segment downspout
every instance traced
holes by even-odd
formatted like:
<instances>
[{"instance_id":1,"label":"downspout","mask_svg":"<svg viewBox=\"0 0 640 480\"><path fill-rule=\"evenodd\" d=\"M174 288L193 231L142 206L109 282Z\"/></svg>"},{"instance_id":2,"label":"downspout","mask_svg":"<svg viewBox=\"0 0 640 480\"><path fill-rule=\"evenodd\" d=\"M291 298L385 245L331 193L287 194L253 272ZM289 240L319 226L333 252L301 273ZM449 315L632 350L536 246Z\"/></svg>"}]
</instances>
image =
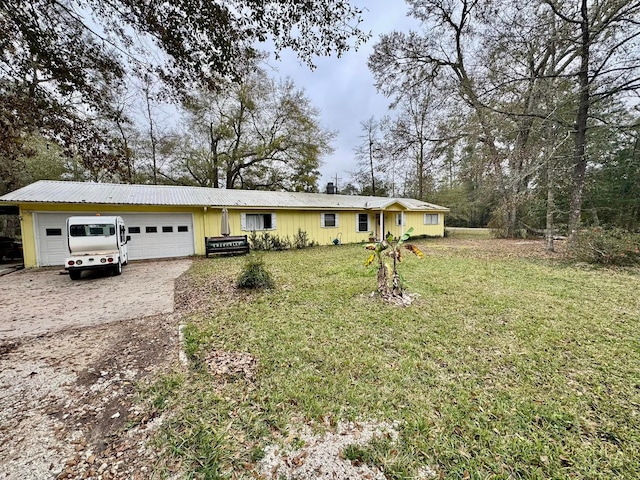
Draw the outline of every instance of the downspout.
<instances>
[{"instance_id":1,"label":"downspout","mask_svg":"<svg viewBox=\"0 0 640 480\"><path fill-rule=\"evenodd\" d=\"M203 250L206 254L206 239L207 235L206 224L206 217L208 209L208 207L204 205L203 210L203 238L202 238L204 243L203 246Z\"/></svg>"}]
</instances>

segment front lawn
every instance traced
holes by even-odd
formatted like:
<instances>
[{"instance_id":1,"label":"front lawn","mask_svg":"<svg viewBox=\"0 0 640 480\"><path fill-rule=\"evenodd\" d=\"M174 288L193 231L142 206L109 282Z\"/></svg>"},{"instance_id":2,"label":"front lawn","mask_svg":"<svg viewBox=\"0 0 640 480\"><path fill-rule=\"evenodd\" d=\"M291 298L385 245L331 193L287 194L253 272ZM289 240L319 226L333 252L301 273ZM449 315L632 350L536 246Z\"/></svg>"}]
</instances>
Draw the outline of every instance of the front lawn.
<instances>
[{"instance_id":1,"label":"front lawn","mask_svg":"<svg viewBox=\"0 0 640 480\"><path fill-rule=\"evenodd\" d=\"M446 479L640 478L640 271L595 269L542 255L543 243L484 240L469 241L441 240L419 243L426 255L422 261L410 256L399 266L411 292L421 295L409 308L391 306L370 297L375 288L375 268L362 266L367 254L361 246L326 247L264 254L264 262L275 278L276 289L259 293L237 292L232 286L245 261L243 257L196 260L182 283L186 346L192 368L163 377L147 394L158 410L171 412L158 438L168 453L166 468L176 465L191 478L250 477L266 446L275 442L290 445L303 442L289 434L302 422L320 431L345 420L387 422L397 425L398 438L384 437L344 452L345 458L381 469L387 478L416 478L425 467ZM241 369L224 368L240 358ZM211 370L212 357L221 369Z\"/></svg>"}]
</instances>

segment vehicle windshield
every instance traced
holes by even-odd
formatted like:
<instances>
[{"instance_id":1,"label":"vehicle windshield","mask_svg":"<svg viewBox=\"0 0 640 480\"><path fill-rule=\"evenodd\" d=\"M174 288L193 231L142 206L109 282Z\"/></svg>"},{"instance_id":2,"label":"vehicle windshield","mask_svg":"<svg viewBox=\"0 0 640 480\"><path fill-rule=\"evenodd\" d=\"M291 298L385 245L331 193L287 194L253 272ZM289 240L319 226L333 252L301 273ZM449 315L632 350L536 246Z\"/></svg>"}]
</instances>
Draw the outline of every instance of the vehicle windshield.
<instances>
[{"instance_id":1,"label":"vehicle windshield","mask_svg":"<svg viewBox=\"0 0 640 480\"><path fill-rule=\"evenodd\" d=\"M70 225L69 232L71 237L94 236L110 236L115 235L116 230L114 224L85 224L83 225Z\"/></svg>"}]
</instances>

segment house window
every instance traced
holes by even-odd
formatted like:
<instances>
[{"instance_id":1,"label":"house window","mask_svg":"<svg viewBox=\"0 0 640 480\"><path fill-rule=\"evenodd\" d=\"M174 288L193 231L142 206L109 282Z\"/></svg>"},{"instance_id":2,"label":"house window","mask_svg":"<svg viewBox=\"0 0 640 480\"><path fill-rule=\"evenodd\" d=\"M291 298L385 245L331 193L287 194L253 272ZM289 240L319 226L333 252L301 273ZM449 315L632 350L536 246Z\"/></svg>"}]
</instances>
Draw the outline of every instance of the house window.
<instances>
[{"instance_id":1,"label":"house window","mask_svg":"<svg viewBox=\"0 0 640 480\"><path fill-rule=\"evenodd\" d=\"M188 226L178 226L177 229L178 232L187 232L189 231Z\"/></svg>"},{"instance_id":2,"label":"house window","mask_svg":"<svg viewBox=\"0 0 640 480\"><path fill-rule=\"evenodd\" d=\"M257 214L241 213L241 229L244 231L251 231L272 230L276 229L276 217L275 213L263 213Z\"/></svg>"},{"instance_id":3,"label":"house window","mask_svg":"<svg viewBox=\"0 0 640 480\"><path fill-rule=\"evenodd\" d=\"M165 233L172 233L173 231L173 226L163 226L162 228L162 232Z\"/></svg>"},{"instance_id":4,"label":"house window","mask_svg":"<svg viewBox=\"0 0 640 480\"><path fill-rule=\"evenodd\" d=\"M145 232L148 233L157 233L157 227L155 226L148 226L145 228Z\"/></svg>"},{"instance_id":5,"label":"house window","mask_svg":"<svg viewBox=\"0 0 640 480\"><path fill-rule=\"evenodd\" d=\"M402 226L406 225L406 219L404 215L404 213L399 213L394 217L396 218L395 225L398 226Z\"/></svg>"},{"instance_id":6,"label":"house window","mask_svg":"<svg viewBox=\"0 0 640 480\"><path fill-rule=\"evenodd\" d=\"M328 228L334 227L338 227L338 214L336 213L322 213L321 216L321 227Z\"/></svg>"},{"instance_id":7,"label":"house window","mask_svg":"<svg viewBox=\"0 0 640 480\"><path fill-rule=\"evenodd\" d=\"M140 227L128 227L128 230L129 234L140 234L141 232L141 231Z\"/></svg>"},{"instance_id":8,"label":"house window","mask_svg":"<svg viewBox=\"0 0 640 480\"><path fill-rule=\"evenodd\" d=\"M369 215L367 214L358 214L356 215L357 227L357 232L369 232L370 230L369 219Z\"/></svg>"},{"instance_id":9,"label":"house window","mask_svg":"<svg viewBox=\"0 0 640 480\"><path fill-rule=\"evenodd\" d=\"M439 223L439 214L424 214L424 224L427 225L438 225Z\"/></svg>"},{"instance_id":10,"label":"house window","mask_svg":"<svg viewBox=\"0 0 640 480\"><path fill-rule=\"evenodd\" d=\"M46 231L46 236L62 236L62 229L60 228L47 228Z\"/></svg>"}]
</instances>

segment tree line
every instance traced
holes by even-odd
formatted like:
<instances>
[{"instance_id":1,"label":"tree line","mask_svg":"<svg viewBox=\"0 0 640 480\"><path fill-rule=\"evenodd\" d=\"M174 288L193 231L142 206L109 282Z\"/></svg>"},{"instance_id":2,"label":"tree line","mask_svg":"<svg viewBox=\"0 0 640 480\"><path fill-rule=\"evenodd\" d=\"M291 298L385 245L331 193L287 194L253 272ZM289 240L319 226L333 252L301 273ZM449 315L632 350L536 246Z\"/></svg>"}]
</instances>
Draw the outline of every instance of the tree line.
<instances>
[{"instance_id":1,"label":"tree line","mask_svg":"<svg viewBox=\"0 0 640 480\"><path fill-rule=\"evenodd\" d=\"M269 40L276 52L291 47L310 65L315 55L340 54L369 38L360 28L360 11L345 0L239 2L187 0L172 2L47 0L0 2L0 194L41 178L192 185L233 188L317 191L321 157L330 152L334 133L321 126L318 113L304 93L289 80L274 79L262 68L264 55L257 47ZM615 225L636 231L640 226L640 170L638 122L640 2L624 0L534 0L525 4L512 0L407 0L410 15L421 25L415 31L387 33L378 39L368 62L377 86L392 102L389 116L362 121L362 137L354 152L358 167L344 193L414 197L449 206L449 225L492 226L504 236L514 236L525 230L546 231L549 249L557 232L574 236L581 224Z\"/></svg>"},{"instance_id":2,"label":"tree line","mask_svg":"<svg viewBox=\"0 0 640 480\"><path fill-rule=\"evenodd\" d=\"M394 32L380 36L368 61L378 88L392 100L392 114L362 122L361 142L354 152L359 164L346 190L376 194L400 194L450 206L452 210L447 223L462 226L492 226L505 236L515 236L523 230L546 231L549 250L558 231L573 237L583 224L608 224L636 230L640 227L640 165L638 121L638 94L640 90L640 2L621 0L535 0L524 4L510 0L408 0L409 12L420 24L418 31Z\"/></svg>"}]
</instances>

